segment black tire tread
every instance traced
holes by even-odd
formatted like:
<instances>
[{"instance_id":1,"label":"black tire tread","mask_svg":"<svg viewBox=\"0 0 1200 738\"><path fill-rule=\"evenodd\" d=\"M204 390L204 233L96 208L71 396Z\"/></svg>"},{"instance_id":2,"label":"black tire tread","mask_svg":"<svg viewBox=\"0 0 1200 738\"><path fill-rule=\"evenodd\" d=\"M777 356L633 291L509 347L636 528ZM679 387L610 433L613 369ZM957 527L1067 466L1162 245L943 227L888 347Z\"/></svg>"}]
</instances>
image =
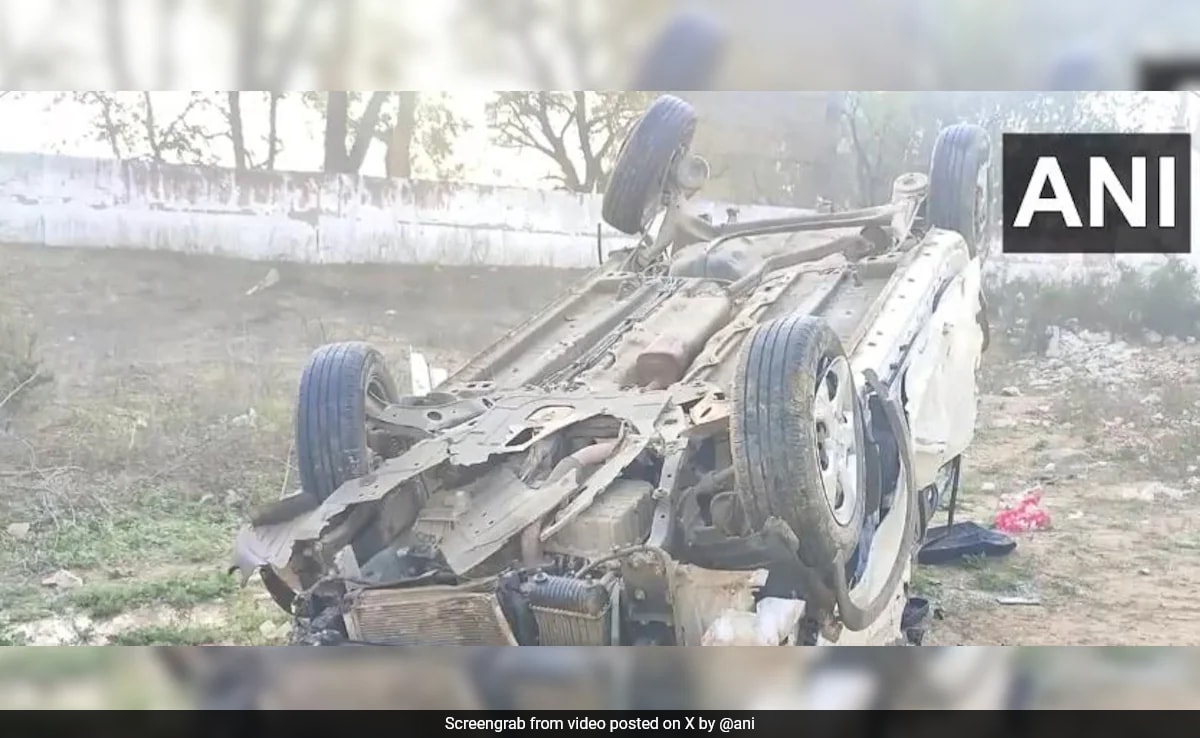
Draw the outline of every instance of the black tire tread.
<instances>
[{"instance_id":1,"label":"black tire tread","mask_svg":"<svg viewBox=\"0 0 1200 738\"><path fill-rule=\"evenodd\" d=\"M694 135L697 118L695 111L689 103L673 95L662 95L651 104L634 126L623 143L602 200L602 216L605 222L617 230L630 235L638 235L644 229L643 215L648 205L662 194L661 189L676 153L682 146L689 146Z\"/></svg>"},{"instance_id":2,"label":"black tire tread","mask_svg":"<svg viewBox=\"0 0 1200 738\"><path fill-rule=\"evenodd\" d=\"M365 342L343 342L324 345L314 351L303 371L300 383L296 424L296 451L302 489L322 502L347 480L361 476L369 471L370 455L367 446L365 420L365 388L368 377L374 374L381 378L392 398L396 397L395 386L387 372L382 354Z\"/></svg>"},{"instance_id":3,"label":"black tire tread","mask_svg":"<svg viewBox=\"0 0 1200 738\"><path fill-rule=\"evenodd\" d=\"M928 216L932 226L958 232L966 241L973 255L977 252L981 235L975 233L975 194L979 169L987 162L990 155L988 134L982 127L971 124L955 124L942 129L935 143L931 162Z\"/></svg>"},{"instance_id":4,"label":"black tire tread","mask_svg":"<svg viewBox=\"0 0 1200 738\"><path fill-rule=\"evenodd\" d=\"M809 566L829 567L838 553L850 554L858 539L865 508L865 497L860 493L852 521L843 527L834 519L821 491L821 480L814 453L815 433L811 420L811 399L815 393L818 367L824 359L846 355L837 336L822 319L800 315L779 318L757 326L742 346L735 377L730 433L736 477L743 492L747 515L757 530L770 517L778 517L791 527L800 541L800 556ZM855 412L860 484L865 482L864 428L861 412Z\"/></svg>"}]
</instances>

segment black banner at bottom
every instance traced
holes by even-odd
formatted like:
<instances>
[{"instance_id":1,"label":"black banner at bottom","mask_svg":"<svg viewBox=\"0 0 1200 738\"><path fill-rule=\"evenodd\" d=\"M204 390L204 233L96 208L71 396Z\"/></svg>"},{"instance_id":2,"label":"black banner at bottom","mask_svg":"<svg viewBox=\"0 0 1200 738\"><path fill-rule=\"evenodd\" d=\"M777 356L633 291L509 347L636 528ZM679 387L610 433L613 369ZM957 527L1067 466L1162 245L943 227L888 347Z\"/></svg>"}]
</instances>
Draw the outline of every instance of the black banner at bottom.
<instances>
[{"instance_id":1,"label":"black banner at bottom","mask_svg":"<svg viewBox=\"0 0 1200 738\"><path fill-rule=\"evenodd\" d=\"M1003 735L1024 738L1101 738L1153 732L1156 737L1195 732L1189 722L1170 712L1000 712L874 711L834 712L790 710L768 711L624 711L586 712L404 711L403 715L388 715L383 711L184 711L162 712L9 711L5 716L5 738L37 738L66 736L162 738L224 738L328 736L451 735L494 735L512 736L668 734L690 736L810 735L821 738L999 738Z\"/></svg>"}]
</instances>

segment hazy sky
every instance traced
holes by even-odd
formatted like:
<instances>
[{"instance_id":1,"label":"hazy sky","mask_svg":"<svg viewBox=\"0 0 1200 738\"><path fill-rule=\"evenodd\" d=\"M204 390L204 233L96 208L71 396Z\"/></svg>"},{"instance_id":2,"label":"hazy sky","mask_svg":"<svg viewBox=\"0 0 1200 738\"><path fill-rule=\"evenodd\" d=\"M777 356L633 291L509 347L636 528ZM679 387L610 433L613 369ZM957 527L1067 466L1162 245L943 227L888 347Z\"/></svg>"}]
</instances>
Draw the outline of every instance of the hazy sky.
<instances>
[{"instance_id":1,"label":"hazy sky","mask_svg":"<svg viewBox=\"0 0 1200 738\"><path fill-rule=\"evenodd\" d=\"M110 157L111 153L107 144L91 135L91 119L94 109L69 101L53 106L51 93L27 93L17 98L3 98L0 103L5 122L0 150L50 152L89 157ZM484 121L484 106L489 94L468 92L449 95L448 104L472 126L456 139L453 160L464 165L467 180L485 183L537 187L551 170L549 159L537 152L517 152L492 145ZM277 160L278 168L286 170L318 170L322 162L322 117L298 99L285 98L278 113L279 132L284 148ZM266 107L258 95L245 95L243 103L247 139L266 139ZM170 120L186 102L186 93L155 93L156 115L162 120ZM378 176L384 175L384 145L375 141L363 167L363 174ZM232 149L227 139L214 141L215 151L227 165L232 164ZM418 158L416 165L418 175L431 176L427 166ZM225 124L219 115L213 115L212 130L222 130Z\"/></svg>"}]
</instances>

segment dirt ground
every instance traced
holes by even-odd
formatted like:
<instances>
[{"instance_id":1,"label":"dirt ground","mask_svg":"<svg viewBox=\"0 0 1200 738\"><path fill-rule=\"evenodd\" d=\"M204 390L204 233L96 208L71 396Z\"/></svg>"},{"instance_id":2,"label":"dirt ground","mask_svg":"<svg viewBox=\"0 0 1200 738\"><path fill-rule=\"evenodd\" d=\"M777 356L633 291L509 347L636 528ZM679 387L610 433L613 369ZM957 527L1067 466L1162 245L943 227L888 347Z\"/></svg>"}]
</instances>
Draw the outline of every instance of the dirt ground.
<instances>
[{"instance_id":1,"label":"dirt ground","mask_svg":"<svg viewBox=\"0 0 1200 738\"><path fill-rule=\"evenodd\" d=\"M278 643L287 631L282 617L256 585L242 591L224 572L232 536L250 508L297 484L290 446L294 393L302 365L311 349L329 340L368 339L382 350L402 384L410 346L424 352L438 366L453 367L544 303L575 276L564 271L274 265L151 252L83 251L0 246L0 328L12 335L34 332L47 381L0 407L0 638L11 643ZM1200 643L1200 609L1192 595L1200 581L1200 522L1190 515L1199 486L1200 382L1185 369L1200 353L1195 345L1142 350L1128 376L1084 382L1061 371L1069 361L1014 359L999 348L988 355L976 445L968 455L959 518L990 524L1002 496L1042 483L1053 528L1020 536L1016 552L1004 559L921 569L916 586L942 609L927 641L934 644L1187 645ZM245 293L274 267L279 282L251 296ZM1021 596L1036 604L1000 605L1003 596Z\"/></svg>"}]
</instances>

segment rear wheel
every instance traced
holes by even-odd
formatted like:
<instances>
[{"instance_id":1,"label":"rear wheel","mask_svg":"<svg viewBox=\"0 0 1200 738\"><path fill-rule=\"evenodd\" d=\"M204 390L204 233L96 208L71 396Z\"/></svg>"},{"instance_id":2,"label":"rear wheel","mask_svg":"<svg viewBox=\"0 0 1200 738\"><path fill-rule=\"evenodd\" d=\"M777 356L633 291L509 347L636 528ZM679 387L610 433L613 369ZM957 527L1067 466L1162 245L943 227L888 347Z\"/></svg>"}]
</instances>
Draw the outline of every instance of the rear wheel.
<instances>
[{"instance_id":1,"label":"rear wheel","mask_svg":"<svg viewBox=\"0 0 1200 738\"><path fill-rule=\"evenodd\" d=\"M304 491L323 501L345 482L367 474L381 454L368 444L368 414L375 414L398 399L396 387L386 368L382 354L364 342L343 342L322 346L312 354L303 372L300 384L296 428L296 448L302 486Z\"/></svg>"},{"instance_id":2,"label":"rear wheel","mask_svg":"<svg viewBox=\"0 0 1200 738\"><path fill-rule=\"evenodd\" d=\"M738 360L731 425L734 465L739 488L744 494L748 516L757 530L770 517L778 517L789 525L799 540L801 558L806 564L826 571L840 556L846 561L856 547L863 524L865 500L864 422L849 362L837 336L823 320L809 316L786 316L758 326L744 344Z\"/></svg>"},{"instance_id":3,"label":"rear wheel","mask_svg":"<svg viewBox=\"0 0 1200 738\"><path fill-rule=\"evenodd\" d=\"M602 201L602 218L614 228L629 235L641 234L664 205L664 193L675 164L687 151L693 139L697 118L693 107L685 101L670 95L663 95L655 100L637 122L623 144Z\"/></svg>"},{"instance_id":4,"label":"rear wheel","mask_svg":"<svg viewBox=\"0 0 1200 738\"><path fill-rule=\"evenodd\" d=\"M979 126L967 124L956 124L942 129L935 143L932 157L927 211L930 222L935 227L956 231L962 235L973 256L977 253L985 236L989 210L990 142L987 132Z\"/></svg>"}]
</instances>

